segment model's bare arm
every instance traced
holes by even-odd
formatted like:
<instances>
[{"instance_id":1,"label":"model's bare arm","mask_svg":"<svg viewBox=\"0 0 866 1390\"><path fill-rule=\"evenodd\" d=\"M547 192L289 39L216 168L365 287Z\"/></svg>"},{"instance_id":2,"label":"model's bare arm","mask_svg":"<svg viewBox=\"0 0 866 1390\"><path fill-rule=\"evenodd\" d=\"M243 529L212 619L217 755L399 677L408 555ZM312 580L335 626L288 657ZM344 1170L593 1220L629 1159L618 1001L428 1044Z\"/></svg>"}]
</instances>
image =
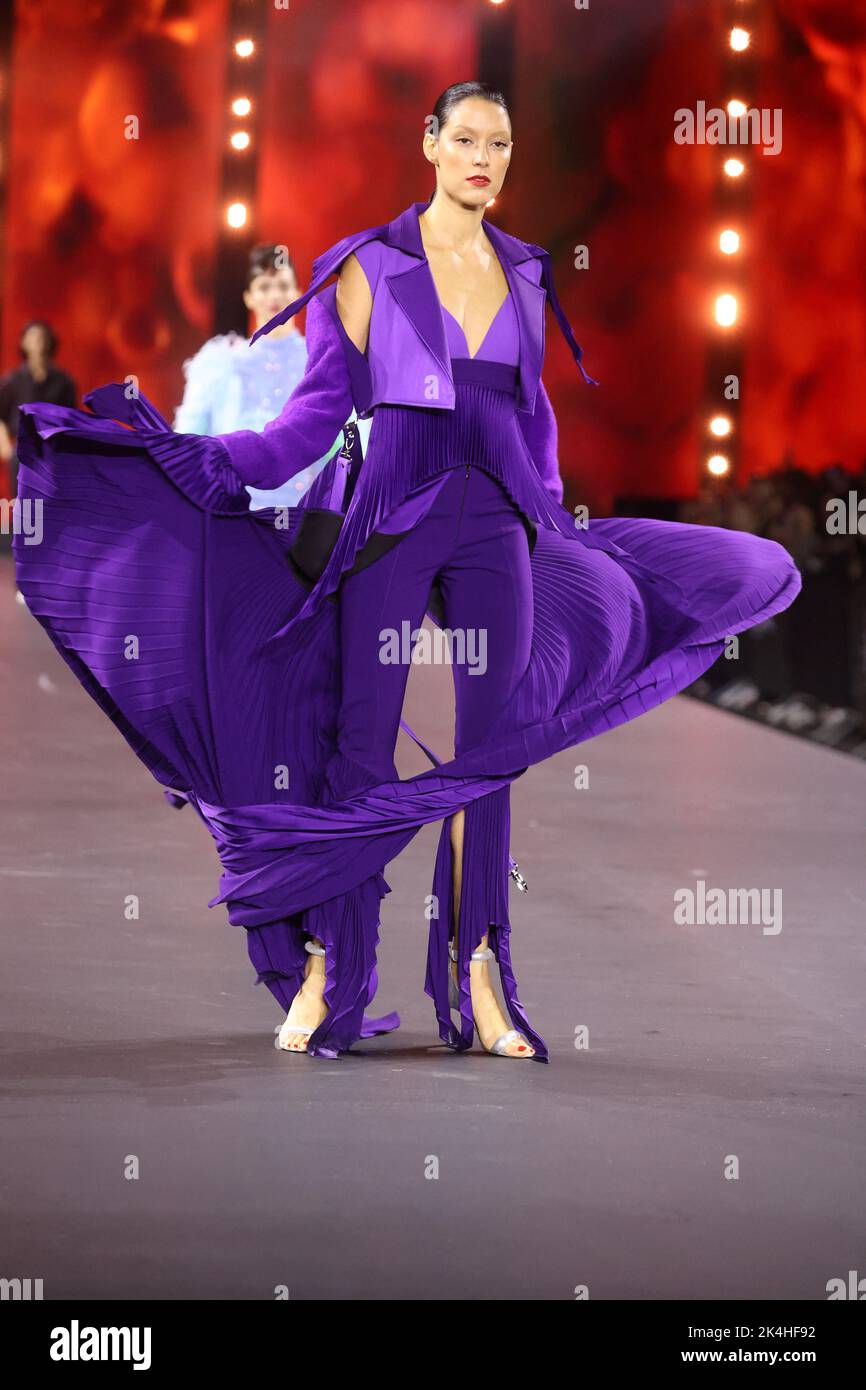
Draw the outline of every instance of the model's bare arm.
<instances>
[{"instance_id":1,"label":"model's bare arm","mask_svg":"<svg viewBox=\"0 0 866 1390\"><path fill-rule=\"evenodd\" d=\"M337 284L336 303L339 316L349 338L361 352L366 351L372 306L372 293L365 273L356 255L352 252L342 264Z\"/></svg>"}]
</instances>

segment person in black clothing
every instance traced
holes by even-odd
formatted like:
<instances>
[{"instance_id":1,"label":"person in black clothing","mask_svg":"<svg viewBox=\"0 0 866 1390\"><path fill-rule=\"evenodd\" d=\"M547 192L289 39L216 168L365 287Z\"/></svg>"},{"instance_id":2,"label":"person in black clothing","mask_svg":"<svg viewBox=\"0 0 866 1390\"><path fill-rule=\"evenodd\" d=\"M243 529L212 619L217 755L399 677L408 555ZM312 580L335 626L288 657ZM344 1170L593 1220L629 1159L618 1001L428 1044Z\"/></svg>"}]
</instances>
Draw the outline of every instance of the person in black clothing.
<instances>
[{"instance_id":1,"label":"person in black clothing","mask_svg":"<svg viewBox=\"0 0 866 1390\"><path fill-rule=\"evenodd\" d=\"M54 361L59 345L58 338L48 322L41 320L32 320L25 325L19 339L19 354L23 360L21 365L0 377L0 456L9 462L11 477L10 497L17 497L17 458L15 446L18 430L18 409L23 403L45 402L73 408L78 406L77 385L71 377L56 366Z\"/></svg>"}]
</instances>

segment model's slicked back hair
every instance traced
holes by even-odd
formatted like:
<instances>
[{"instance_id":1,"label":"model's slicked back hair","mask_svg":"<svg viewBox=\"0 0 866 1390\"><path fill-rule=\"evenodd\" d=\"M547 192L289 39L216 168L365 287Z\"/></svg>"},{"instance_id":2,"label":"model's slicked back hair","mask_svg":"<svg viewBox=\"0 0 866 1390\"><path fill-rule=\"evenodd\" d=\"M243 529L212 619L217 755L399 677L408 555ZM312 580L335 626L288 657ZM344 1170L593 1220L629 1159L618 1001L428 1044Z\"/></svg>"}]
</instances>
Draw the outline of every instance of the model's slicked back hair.
<instances>
[{"instance_id":1,"label":"model's slicked back hair","mask_svg":"<svg viewBox=\"0 0 866 1390\"><path fill-rule=\"evenodd\" d=\"M434 106L432 113L436 121L436 130L441 129L447 122L454 108L465 99L476 97L493 102L501 106L508 113L507 101L502 93L488 84L476 81L470 81L451 85L441 93Z\"/></svg>"}]
</instances>

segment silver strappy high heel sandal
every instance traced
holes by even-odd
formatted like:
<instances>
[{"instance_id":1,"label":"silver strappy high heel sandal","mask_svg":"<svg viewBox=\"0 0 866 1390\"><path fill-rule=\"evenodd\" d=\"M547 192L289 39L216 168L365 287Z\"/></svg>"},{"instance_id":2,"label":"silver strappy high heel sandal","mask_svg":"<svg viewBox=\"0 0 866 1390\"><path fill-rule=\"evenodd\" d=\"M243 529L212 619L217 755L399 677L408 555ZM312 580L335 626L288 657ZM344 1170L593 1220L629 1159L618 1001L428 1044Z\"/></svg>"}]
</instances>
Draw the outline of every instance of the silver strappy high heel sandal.
<instances>
[{"instance_id":1,"label":"silver strappy high heel sandal","mask_svg":"<svg viewBox=\"0 0 866 1390\"><path fill-rule=\"evenodd\" d=\"M490 1048L486 1048L476 1024L476 1030L483 1049L492 1054L512 1057L514 1055L506 1052L507 1044L516 1041L521 1041L531 1050L529 1055L534 1055L534 1049L525 1035L514 1029L510 1029L498 1037ZM456 975L449 965L448 975L449 1006L459 1012L459 987ZM471 953L470 962L476 960L489 960L494 958L494 952L489 946L482 950ZM453 943L449 942L449 958L456 963L458 959Z\"/></svg>"},{"instance_id":2,"label":"silver strappy high heel sandal","mask_svg":"<svg viewBox=\"0 0 866 1390\"><path fill-rule=\"evenodd\" d=\"M286 1020L279 1031L278 1046L281 1050L294 1051L300 1053L305 1052L306 1048L294 1048L287 1045L286 1040L291 1034L305 1034L308 1039L318 1025L314 1027L305 1027L295 1024L289 1025L288 1016ZM325 956L326 952L324 947L317 946L313 941L307 940L304 944L305 949L310 955Z\"/></svg>"}]
</instances>

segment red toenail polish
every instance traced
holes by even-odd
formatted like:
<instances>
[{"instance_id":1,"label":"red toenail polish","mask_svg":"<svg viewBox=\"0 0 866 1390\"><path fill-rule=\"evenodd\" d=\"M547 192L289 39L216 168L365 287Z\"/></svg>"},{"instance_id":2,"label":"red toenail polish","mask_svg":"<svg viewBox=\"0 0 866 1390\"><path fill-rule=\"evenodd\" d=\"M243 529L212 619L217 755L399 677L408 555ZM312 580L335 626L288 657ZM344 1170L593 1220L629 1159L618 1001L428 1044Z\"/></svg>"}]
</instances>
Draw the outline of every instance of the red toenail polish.
<instances>
[{"instance_id":1,"label":"red toenail polish","mask_svg":"<svg viewBox=\"0 0 866 1390\"><path fill-rule=\"evenodd\" d=\"M521 1053L522 1052L527 1050L525 1046L524 1045L520 1045L518 1049Z\"/></svg>"}]
</instances>

